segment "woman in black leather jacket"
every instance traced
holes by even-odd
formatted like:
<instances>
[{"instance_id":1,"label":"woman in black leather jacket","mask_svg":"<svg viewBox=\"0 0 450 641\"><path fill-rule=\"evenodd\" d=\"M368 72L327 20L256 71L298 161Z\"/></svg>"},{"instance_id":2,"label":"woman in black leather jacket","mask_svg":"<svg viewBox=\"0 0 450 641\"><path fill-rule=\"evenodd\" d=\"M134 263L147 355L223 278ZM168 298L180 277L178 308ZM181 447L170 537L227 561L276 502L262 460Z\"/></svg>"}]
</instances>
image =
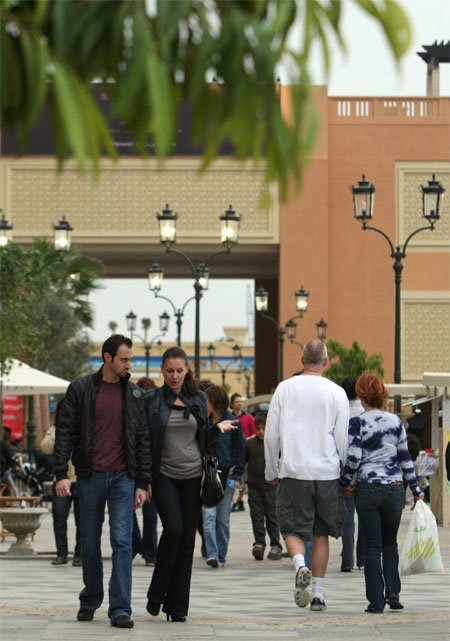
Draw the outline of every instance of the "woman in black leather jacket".
<instances>
[{"instance_id":1,"label":"woman in black leather jacket","mask_svg":"<svg viewBox=\"0 0 450 641\"><path fill-rule=\"evenodd\" d=\"M159 542L154 571L147 595L147 611L154 616L158 616L161 606L168 620L184 622L188 611L190 585L196 530L201 510L200 487L203 469L202 458L207 446L211 445L218 434L237 427L233 421L227 420L214 425L209 424L204 393L198 390L184 351L178 347L171 347L163 353L161 368L165 383L162 387L148 392L145 396L147 421L149 426L153 464L152 477L152 490L157 506L163 529Z\"/></svg>"}]
</instances>

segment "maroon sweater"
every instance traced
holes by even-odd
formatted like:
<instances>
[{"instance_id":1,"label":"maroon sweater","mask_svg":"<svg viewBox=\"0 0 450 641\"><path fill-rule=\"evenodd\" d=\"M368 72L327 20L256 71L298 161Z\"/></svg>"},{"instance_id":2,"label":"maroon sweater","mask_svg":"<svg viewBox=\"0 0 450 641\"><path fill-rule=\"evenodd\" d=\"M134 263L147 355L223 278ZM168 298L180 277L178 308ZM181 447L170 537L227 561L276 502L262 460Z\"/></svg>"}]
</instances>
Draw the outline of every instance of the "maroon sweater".
<instances>
[{"instance_id":1,"label":"maroon sweater","mask_svg":"<svg viewBox=\"0 0 450 641\"><path fill-rule=\"evenodd\" d=\"M100 471L113 471L126 468L126 463L124 448L122 404L122 386L120 382L114 383L107 383L102 381L95 402L92 459L92 469Z\"/></svg>"}]
</instances>

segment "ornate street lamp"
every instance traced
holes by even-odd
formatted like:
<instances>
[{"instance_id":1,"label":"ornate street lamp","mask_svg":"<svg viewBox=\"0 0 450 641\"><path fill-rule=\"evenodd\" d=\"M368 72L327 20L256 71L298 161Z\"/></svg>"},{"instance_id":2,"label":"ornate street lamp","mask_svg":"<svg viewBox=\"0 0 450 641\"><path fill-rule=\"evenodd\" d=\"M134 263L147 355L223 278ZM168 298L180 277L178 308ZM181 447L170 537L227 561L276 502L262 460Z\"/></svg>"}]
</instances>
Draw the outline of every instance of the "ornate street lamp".
<instances>
[{"instance_id":1,"label":"ornate street lamp","mask_svg":"<svg viewBox=\"0 0 450 641\"><path fill-rule=\"evenodd\" d=\"M8 222L3 213L1 208L0 211L2 215L0 221L0 248L6 246L12 239L12 235L13 225Z\"/></svg>"},{"instance_id":2,"label":"ornate street lamp","mask_svg":"<svg viewBox=\"0 0 450 641\"><path fill-rule=\"evenodd\" d=\"M208 266L204 263L200 263L197 267L196 272L196 279L202 291L206 291L209 286L209 270Z\"/></svg>"},{"instance_id":3,"label":"ornate street lamp","mask_svg":"<svg viewBox=\"0 0 450 641\"><path fill-rule=\"evenodd\" d=\"M229 249L236 244L237 244L239 235L239 229L241 217L235 213L230 203L228 210L220 216L221 224L221 242Z\"/></svg>"},{"instance_id":4,"label":"ornate street lamp","mask_svg":"<svg viewBox=\"0 0 450 641\"><path fill-rule=\"evenodd\" d=\"M296 336L296 332L297 324L293 319L290 319L286 324L286 335L288 339L293 340L294 340Z\"/></svg>"},{"instance_id":5,"label":"ornate street lamp","mask_svg":"<svg viewBox=\"0 0 450 641\"><path fill-rule=\"evenodd\" d=\"M357 186L350 186L353 194L354 212L355 216L362 224L362 229L375 231L383 236L389 244L391 258L395 259L393 265L395 277L395 333L394 384L401 384L401 276L403 268L403 261L406 256L406 248L412 237L422 231L429 230L433 231L435 223L439 219L442 208L442 200L445 190L433 174L427 186L421 186L422 194L422 215L430 225L421 227L412 232L406 239L403 246L399 245L394 248L393 243L385 232L375 227L366 225L373 218L373 206L375 186L369 183L363 175ZM395 396L395 412L399 414L401 410L401 397Z\"/></svg>"},{"instance_id":6,"label":"ornate street lamp","mask_svg":"<svg viewBox=\"0 0 450 641\"><path fill-rule=\"evenodd\" d=\"M267 291L261 286L255 293L255 302L256 310L260 312L264 312L268 310L268 303L269 295Z\"/></svg>"},{"instance_id":7,"label":"ornate street lamp","mask_svg":"<svg viewBox=\"0 0 450 641\"><path fill-rule=\"evenodd\" d=\"M222 387L225 387L226 373L230 366L238 364L242 359L242 355L240 346L236 343L232 348L233 354L233 360L228 362L223 368L217 360L215 363L220 371L222 379ZM208 356L212 364L215 358L216 352L216 347L211 343L207 349Z\"/></svg>"},{"instance_id":8,"label":"ornate street lamp","mask_svg":"<svg viewBox=\"0 0 450 641\"><path fill-rule=\"evenodd\" d=\"M157 214L157 218L159 226L160 242L166 246L167 250L176 242L176 222L178 217L177 213L172 212L167 203L165 208L162 212Z\"/></svg>"},{"instance_id":9,"label":"ornate street lamp","mask_svg":"<svg viewBox=\"0 0 450 641\"><path fill-rule=\"evenodd\" d=\"M302 287L295 293L296 309L298 314L292 317L286 322L284 326L279 324L275 318L265 313L268 309L269 294L264 288L260 287L255 293L255 304L256 310L260 312L262 317L271 321L277 327L279 346L279 381L283 380L284 358L284 344L286 335L292 342L295 338L297 325L294 320L298 318L303 318L303 313L307 311L309 293Z\"/></svg>"},{"instance_id":10,"label":"ornate street lamp","mask_svg":"<svg viewBox=\"0 0 450 641\"><path fill-rule=\"evenodd\" d=\"M296 307L297 311L301 314L307 311L309 293L302 287L295 293L296 303Z\"/></svg>"},{"instance_id":11,"label":"ornate street lamp","mask_svg":"<svg viewBox=\"0 0 450 641\"><path fill-rule=\"evenodd\" d=\"M69 251L71 246L71 233L73 229L67 219L63 216L59 223L53 226L54 232L54 246L55 250L60 251Z\"/></svg>"},{"instance_id":12,"label":"ornate street lamp","mask_svg":"<svg viewBox=\"0 0 450 641\"><path fill-rule=\"evenodd\" d=\"M195 312L195 378L200 379L200 302L203 291L207 290L209 279L209 263L219 255L231 253L231 248L238 243L239 227L241 216L235 213L231 205L225 213L220 216L221 226L221 241L225 249L211 255L205 262L200 262L196 267L187 253L171 248L176 242L176 222L179 215L171 211L167 203L165 209L156 215L159 227L160 242L166 247L166 251L181 256L189 266L194 282L194 298L196 303ZM150 288L157 292L157 288Z\"/></svg>"},{"instance_id":13,"label":"ornate street lamp","mask_svg":"<svg viewBox=\"0 0 450 641\"><path fill-rule=\"evenodd\" d=\"M168 331L170 316L165 312L159 316L159 325L160 333L155 336L148 342L147 337L148 331L151 325L151 320L148 318L142 318L141 321L144 332L144 337L141 336L135 333L137 316L132 310L126 315L127 329L130 334L131 340L135 335L143 344L145 353L146 375L148 378L150 367L150 356L153 343Z\"/></svg>"},{"instance_id":14,"label":"ornate street lamp","mask_svg":"<svg viewBox=\"0 0 450 641\"><path fill-rule=\"evenodd\" d=\"M162 333L166 333L168 331L169 327L170 317L165 310L159 317L160 330Z\"/></svg>"},{"instance_id":15,"label":"ornate street lamp","mask_svg":"<svg viewBox=\"0 0 450 641\"><path fill-rule=\"evenodd\" d=\"M148 274L149 288L152 291L156 292L161 290L162 286L163 278L164 274L164 270L159 263L155 262L151 266L148 270Z\"/></svg>"},{"instance_id":16,"label":"ornate street lamp","mask_svg":"<svg viewBox=\"0 0 450 641\"><path fill-rule=\"evenodd\" d=\"M327 327L327 323L321 318L319 322L316 323L317 331L317 335L318 339L324 342L326 338Z\"/></svg>"},{"instance_id":17,"label":"ornate street lamp","mask_svg":"<svg viewBox=\"0 0 450 641\"><path fill-rule=\"evenodd\" d=\"M177 336L176 341L178 346L181 346L181 336L182 320L186 306L191 301L195 299L195 296L188 298L181 309L175 306L171 299L158 293L162 287L164 270L159 263L154 262L148 271L149 286L150 290L154 292L156 298L160 298L167 301L171 305L176 322L177 328Z\"/></svg>"},{"instance_id":18,"label":"ornate street lamp","mask_svg":"<svg viewBox=\"0 0 450 641\"><path fill-rule=\"evenodd\" d=\"M432 227L440 217L442 207L443 195L446 189L439 183L441 182L435 180L435 174L432 174L432 181L428 181L428 186L421 186L422 194L422 216L427 219Z\"/></svg>"},{"instance_id":19,"label":"ornate street lamp","mask_svg":"<svg viewBox=\"0 0 450 641\"><path fill-rule=\"evenodd\" d=\"M127 331L132 335L136 328L136 323L137 315L132 312L134 311L130 310L129 314L126 315L127 329Z\"/></svg>"},{"instance_id":20,"label":"ornate street lamp","mask_svg":"<svg viewBox=\"0 0 450 641\"><path fill-rule=\"evenodd\" d=\"M375 186L367 181L365 176L363 173L361 182L360 180L357 186L352 186L354 205L354 217L363 223L363 229L366 222L372 219L373 213Z\"/></svg>"}]
</instances>

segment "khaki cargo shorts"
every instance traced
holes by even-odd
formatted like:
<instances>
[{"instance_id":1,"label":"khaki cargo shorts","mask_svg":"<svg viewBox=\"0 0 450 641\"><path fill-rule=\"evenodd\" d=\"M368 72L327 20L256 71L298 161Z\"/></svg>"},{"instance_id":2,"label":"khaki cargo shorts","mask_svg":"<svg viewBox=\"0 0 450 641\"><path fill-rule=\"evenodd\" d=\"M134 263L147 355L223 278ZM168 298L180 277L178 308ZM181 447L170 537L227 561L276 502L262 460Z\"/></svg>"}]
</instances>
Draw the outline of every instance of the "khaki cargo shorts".
<instances>
[{"instance_id":1,"label":"khaki cargo shorts","mask_svg":"<svg viewBox=\"0 0 450 641\"><path fill-rule=\"evenodd\" d=\"M277 516L281 533L284 539L291 534L305 541L310 541L314 535L319 536L331 536L335 538L342 536L343 525L346 515L346 510L344 496L339 489L339 480L301 480L289 478L284 478L279 481L277 492Z\"/></svg>"}]
</instances>

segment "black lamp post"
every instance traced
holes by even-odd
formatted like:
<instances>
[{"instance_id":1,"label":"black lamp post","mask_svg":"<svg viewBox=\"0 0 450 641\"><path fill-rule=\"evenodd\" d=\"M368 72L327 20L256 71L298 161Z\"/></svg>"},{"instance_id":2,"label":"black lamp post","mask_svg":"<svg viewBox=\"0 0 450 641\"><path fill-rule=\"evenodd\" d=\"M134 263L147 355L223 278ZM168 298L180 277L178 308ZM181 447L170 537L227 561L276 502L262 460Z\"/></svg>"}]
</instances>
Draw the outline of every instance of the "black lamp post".
<instances>
[{"instance_id":1,"label":"black lamp post","mask_svg":"<svg viewBox=\"0 0 450 641\"><path fill-rule=\"evenodd\" d=\"M322 318L320 321L316 323L317 333L317 338L323 342L325 341L326 337L327 324ZM302 351L304 347L304 345L303 344L299 342L292 339L290 341L292 345L293 344L297 345Z\"/></svg>"},{"instance_id":2,"label":"black lamp post","mask_svg":"<svg viewBox=\"0 0 450 641\"><path fill-rule=\"evenodd\" d=\"M361 222L363 230L372 230L382 235L388 243L391 251L391 256L394 260L393 267L395 275L395 345L394 384L401 384L401 278L403 267L403 260L406 256L406 248L412 237L424 230L434 230L434 225L439 219L441 214L443 194L445 190L433 174L427 186L421 186L422 194L422 216L428 221L429 225L418 228L407 237L403 245L394 246L387 234L383 231L366 223L372 221L375 189L374 185L369 183L363 175L357 186L350 186L353 194L354 212L355 218ZM401 413L401 396L395 396L395 413Z\"/></svg>"},{"instance_id":3,"label":"black lamp post","mask_svg":"<svg viewBox=\"0 0 450 641\"><path fill-rule=\"evenodd\" d=\"M195 378L200 379L200 301L202 297L202 292L207 289L209 276L209 263L216 257L223 254L229 254L233 246L238 243L239 227L241 216L235 213L230 205L228 210L220 216L221 226L221 241L226 249L213 254L208 258L206 262L202 262L195 266L189 256L183 252L172 248L176 241L176 222L179 215L171 211L166 204L166 208L156 216L159 224L160 242L166 247L166 251L181 256L186 262L190 268L191 274L194 279L194 287L195 293L194 298L196 303L195 310Z\"/></svg>"},{"instance_id":4,"label":"black lamp post","mask_svg":"<svg viewBox=\"0 0 450 641\"><path fill-rule=\"evenodd\" d=\"M233 360L228 362L223 368L217 360L216 363L221 373L222 379L222 386L225 387L225 381L226 373L228 369L231 365L235 365L241 361L242 357L240 346L236 344L232 347L233 355ZM207 349L211 364L214 360L216 353L216 347L212 344L210 344Z\"/></svg>"},{"instance_id":5,"label":"black lamp post","mask_svg":"<svg viewBox=\"0 0 450 641\"><path fill-rule=\"evenodd\" d=\"M144 318L141 320L144 331L144 337L141 336L135 333L137 316L131 309L128 315L126 315L127 327L127 331L130 333L131 337L135 336L143 342L145 354L146 368L146 376L149 377L150 363L150 355L152 346L156 339L158 339L168 331L170 316L165 312L159 316L159 325L160 333L153 337L149 343L147 340L147 334L151 323L149 318Z\"/></svg>"},{"instance_id":6,"label":"black lamp post","mask_svg":"<svg viewBox=\"0 0 450 641\"><path fill-rule=\"evenodd\" d=\"M176 341L178 346L181 346L181 336L182 320L186 306L191 301L195 299L195 296L188 298L183 305L183 307L177 309L172 300L158 293L162 289L162 285L164 270L159 263L153 263L151 267L148 270L149 289L154 292L156 298L160 298L166 300L171 305L176 322L177 328L177 336Z\"/></svg>"},{"instance_id":7,"label":"black lamp post","mask_svg":"<svg viewBox=\"0 0 450 641\"><path fill-rule=\"evenodd\" d=\"M268 309L268 301L269 295L267 291L260 287L255 293L255 302L256 310L260 312L263 318L271 320L277 329L279 345L279 381L283 380L284 356L284 348L285 336L292 341L296 338L296 327L295 318L303 318L303 313L307 311L309 294L302 286L295 294L297 315L293 316L286 322L284 326L280 325L273 317L265 313Z\"/></svg>"}]
</instances>

